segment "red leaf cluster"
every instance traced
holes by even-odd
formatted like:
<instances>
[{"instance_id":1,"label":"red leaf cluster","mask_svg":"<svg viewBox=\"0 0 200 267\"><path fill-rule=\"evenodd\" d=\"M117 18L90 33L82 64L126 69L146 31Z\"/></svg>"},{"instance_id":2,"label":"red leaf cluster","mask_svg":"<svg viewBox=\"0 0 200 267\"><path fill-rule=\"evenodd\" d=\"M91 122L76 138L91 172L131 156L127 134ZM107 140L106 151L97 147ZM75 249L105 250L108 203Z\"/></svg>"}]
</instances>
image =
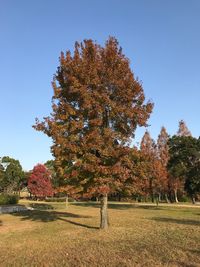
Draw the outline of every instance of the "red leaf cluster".
<instances>
[{"instance_id":1,"label":"red leaf cluster","mask_svg":"<svg viewBox=\"0 0 200 267\"><path fill-rule=\"evenodd\" d=\"M31 194L37 197L43 197L52 196L53 194L53 190L51 182L51 174L47 168L46 169L45 165L39 164L34 167L32 172L28 180L28 188Z\"/></svg>"}]
</instances>

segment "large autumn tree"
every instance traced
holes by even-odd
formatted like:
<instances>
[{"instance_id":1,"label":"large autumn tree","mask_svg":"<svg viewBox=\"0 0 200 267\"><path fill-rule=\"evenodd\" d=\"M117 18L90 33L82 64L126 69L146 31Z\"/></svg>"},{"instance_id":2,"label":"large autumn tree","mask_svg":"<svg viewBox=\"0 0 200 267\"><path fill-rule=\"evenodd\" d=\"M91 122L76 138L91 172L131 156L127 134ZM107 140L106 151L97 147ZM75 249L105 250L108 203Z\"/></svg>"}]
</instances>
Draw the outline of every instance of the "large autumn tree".
<instances>
[{"instance_id":1,"label":"large autumn tree","mask_svg":"<svg viewBox=\"0 0 200 267\"><path fill-rule=\"evenodd\" d=\"M101 221L100 228L108 228L107 203L107 197L109 193L114 192L123 185L129 174L128 170L121 162L125 160L128 152L128 145L130 140L134 135L136 127L145 125L152 111L153 104L151 102L145 103L145 98L142 86L131 70L129 61L122 52L115 38L110 37L107 41L104 47L99 45L91 40L85 40L80 43L76 42L74 52L61 53L60 60L60 65L53 79L53 83L54 94L52 100L52 112L49 117L45 117L43 121L36 120L35 129L42 131L54 140L51 150L55 158L55 164L58 172L69 184L74 186L86 194L99 194L102 198L101 213Z\"/></svg>"}]
</instances>

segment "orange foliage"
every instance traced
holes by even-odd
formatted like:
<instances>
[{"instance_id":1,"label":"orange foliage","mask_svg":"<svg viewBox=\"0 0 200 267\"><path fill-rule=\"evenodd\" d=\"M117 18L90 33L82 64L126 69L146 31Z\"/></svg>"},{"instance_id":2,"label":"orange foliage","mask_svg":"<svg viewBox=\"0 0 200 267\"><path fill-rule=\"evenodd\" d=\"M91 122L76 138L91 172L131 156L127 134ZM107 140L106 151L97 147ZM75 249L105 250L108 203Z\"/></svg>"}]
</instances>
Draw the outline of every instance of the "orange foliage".
<instances>
[{"instance_id":1,"label":"orange foliage","mask_svg":"<svg viewBox=\"0 0 200 267\"><path fill-rule=\"evenodd\" d=\"M52 113L41 122L36 119L35 129L43 132L52 138L53 142L51 150L57 162L57 169L67 184L72 187L81 189L84 194L103 194L113 192L123 187L126 180L129 178L131 170L127 166L126 160L128 160L129 149L127 145L134 133L137 126L145 126L148 119L152 111L153 105L151 102L145 103L145 97L141 83L135 78L131 70L129 61L122 52L115 38L110 37L103 48L91 40L85 40L81 43L76 42L73 55L69 50L65 55L62 51L60 58L60 65L52 83L54 91L52 109Z\"/></svg>"}]
</instances>

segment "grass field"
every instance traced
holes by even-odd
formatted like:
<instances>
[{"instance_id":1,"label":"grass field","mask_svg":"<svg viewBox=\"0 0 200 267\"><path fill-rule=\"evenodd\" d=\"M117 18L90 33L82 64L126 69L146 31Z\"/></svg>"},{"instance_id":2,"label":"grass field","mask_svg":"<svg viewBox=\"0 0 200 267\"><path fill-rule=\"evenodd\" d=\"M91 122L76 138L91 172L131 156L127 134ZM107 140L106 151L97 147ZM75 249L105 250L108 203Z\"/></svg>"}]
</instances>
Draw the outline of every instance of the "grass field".
<instances>
[{"instance_id":1,"label":"grass field","mask_svg":"<svg viewBox=\"0 0 200 267\"><path fill-rule=\"evenodd\" d=\"M110 228L106 231L99 230L99 212L98 205L94 203L72 203L66 211L64 203L25 203L35 208L35 210L12 214L0 215L0 266L75 266L156 266L200 266L200 208L170 206L164 205L156 207L151 205L141 205L113 203L109 203Z\"/></svg>"}]
</instances>

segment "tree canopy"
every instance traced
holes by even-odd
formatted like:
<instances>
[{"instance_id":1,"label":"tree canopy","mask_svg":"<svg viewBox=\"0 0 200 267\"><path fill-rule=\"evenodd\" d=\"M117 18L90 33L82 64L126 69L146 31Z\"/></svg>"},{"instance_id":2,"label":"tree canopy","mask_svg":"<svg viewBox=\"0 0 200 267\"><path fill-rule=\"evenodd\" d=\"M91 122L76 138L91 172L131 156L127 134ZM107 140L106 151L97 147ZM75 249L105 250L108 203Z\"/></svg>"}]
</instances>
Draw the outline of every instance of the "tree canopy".
<instances>
[{"instance_id":1,"label":"tree canopy","mask_svg":"<svg viewBox=\"0 0 200 267\"><path fill-rule=\"evenodd\" d=\"M76 42L73 55L69 50L65 55L62 51L60 58L60 65L52 83L54 91L52 109L52 113L41 122L37 119L34 127L38 130L42 131L53 139L53 144L51 150L55 158L55 165L60 174L72 185L79 186L80 190L87 194L101 194L105 196L106 194L114 191L123 185L129 174L128 170L122 163L127 156L129 150L128 145L136 130L137 126L146 126L147 121L152 111L153 105L151 102L145 103L145 96L141 83L135 78L133 73L130 68L129 60L124 55L115 38L111 37L107 40L104 48L91 40L85 40L81 43Z\"/></svg>"},{"instance_id":2,"label":"tree canopy","mask_svg":"<svg viewBox=\"0 0 200 267\"><path fill-rule=\"evenodd\" d=\"M31 194L38 198L42 198L53 195L53 190L51 182L51 174L49 170L44 166L46 165L38 164L33 169L33 170L28 179L28 188Z\"/></svg>"},{"instance_id":3,"label":"tree canopy","mask_svg":"<svg viewBox=\"0 0 200 267\"><path fill-rule=\"evenodd\" d=\"M199 174L200 160L200 140L190 136L174 136L169 139L169 146L170 158L168 164L168 168L172 176L176 178L181 179L184 183L185 189L192 198L194 198L196 193L200 191L200 178Z\"/></svg>"},{"instance_id":4,"label":"tree canopy","mask_svg":"<svg viewBox=\"0 0 200 267\"><path fill-rule=\"evenodd\" d=\"M20 187L24 180L24 173L22 169L22 167L19 161L20 160L17 160L7 156L3 156L1 160L0 169L1 189L1 191L3 191L11 193L20 189Z\"/></svg>"}]
</instances>

